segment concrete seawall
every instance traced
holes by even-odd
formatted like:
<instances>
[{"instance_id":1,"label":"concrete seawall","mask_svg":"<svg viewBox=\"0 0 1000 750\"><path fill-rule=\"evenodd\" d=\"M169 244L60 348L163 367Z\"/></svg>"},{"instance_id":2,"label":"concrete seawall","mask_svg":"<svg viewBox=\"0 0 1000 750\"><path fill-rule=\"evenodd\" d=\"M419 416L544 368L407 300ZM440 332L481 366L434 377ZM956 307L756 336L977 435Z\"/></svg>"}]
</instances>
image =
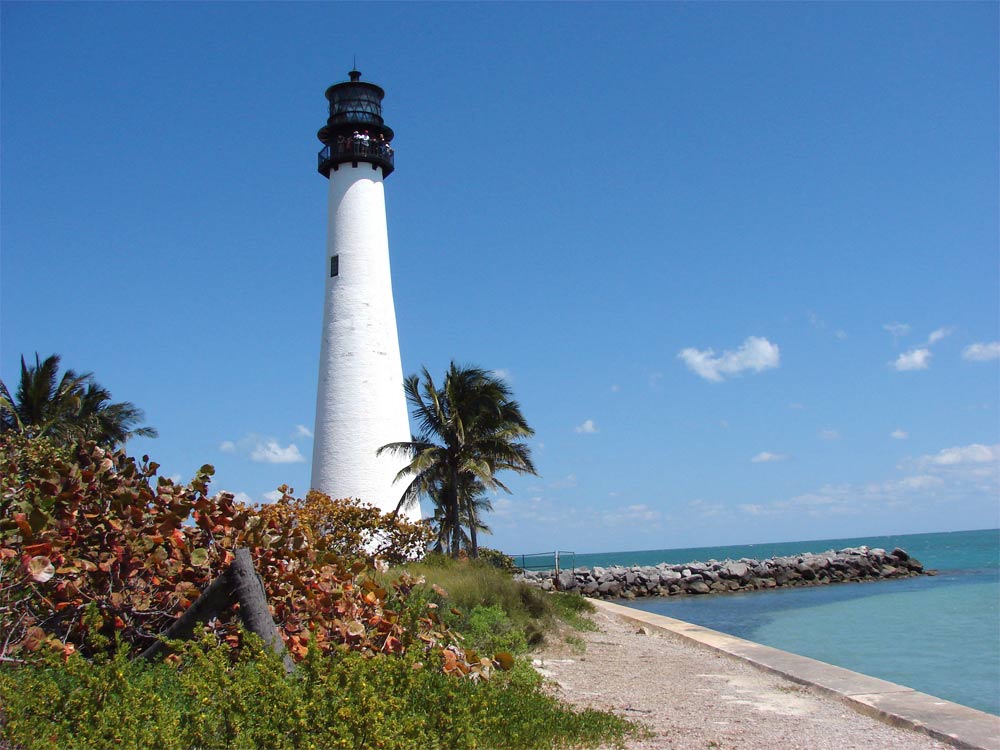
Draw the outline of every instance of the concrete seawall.
<instances>
[{"instance_id":1,"label":"concrete seawall","mask_svg":"<svg viewBox=\"0 0 1000 750\"><path fill-rule=\"evenodd\" d=\"M922 564L899 547L891 551L863 546L787 557L774 557L763 560L748 559L670 564L664 563L654 566L620 566L585 568L557 571L523 571L514 578L545 590L574 591L591 598L607 599L706 594L756 590L793 586L806 586L897 578L934 573L925 570Z\"/></svg>"}]
</instances>

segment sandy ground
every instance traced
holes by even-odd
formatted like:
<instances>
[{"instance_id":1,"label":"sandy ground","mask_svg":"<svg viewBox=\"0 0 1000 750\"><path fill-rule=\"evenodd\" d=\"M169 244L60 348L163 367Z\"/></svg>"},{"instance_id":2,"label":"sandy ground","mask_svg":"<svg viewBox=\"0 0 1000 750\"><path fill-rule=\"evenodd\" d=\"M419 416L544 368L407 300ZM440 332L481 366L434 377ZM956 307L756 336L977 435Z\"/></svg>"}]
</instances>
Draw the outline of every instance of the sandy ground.
<instances>
[{"instance_id":1,"label":"sandy ground","mask_svg":"<svg viewBox=\"0 0 1000 750\"><path fill-rule=\"evenodd\" d=\"M564 700L577 705L610 710L648 726L653 736L628 743L627 750L855 750L933 750L953 747L916 731L893 727L859 713L837 700L760 670L740 660L691 643L671 633L642 633L638 627L599 611L592 616L600 631L574 634L586 642L585 652L564 643L549 646L536 656L536 668L552 681L553 690Z\"/></svg>"}]
</instances>

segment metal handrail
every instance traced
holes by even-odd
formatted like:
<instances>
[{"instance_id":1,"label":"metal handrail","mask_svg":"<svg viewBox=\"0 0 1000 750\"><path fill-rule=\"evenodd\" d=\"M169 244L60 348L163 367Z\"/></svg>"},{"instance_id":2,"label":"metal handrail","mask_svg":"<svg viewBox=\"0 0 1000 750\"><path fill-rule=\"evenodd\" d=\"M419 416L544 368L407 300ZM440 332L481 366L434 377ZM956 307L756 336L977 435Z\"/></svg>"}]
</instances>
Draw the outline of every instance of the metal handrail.
<instances>
[{"instance_id":1,"label":"metal handrail","mask_svg":"<svg viewBox=\"0 0 1000 750\"><path fill-rule=\"evenodd\" d=\"M342 143L327 144L318 152L318 163L320 167L326 162L337 159L373 160L390 165L390 171L394 164L394 151L388 143L365 143L359 140L350 139Z\"/></svg>"},{"instance_id":2,"label":"metal handrail","mask_svg":"<svg viewBox=\"0 0 1000 750\"><path fill-rule=\"evenodd\" d=\"M555 550L555 551L536 553L530 553L512 556L516 563L519 559L521 564L517 566L523 571L532 570L554 570L557 575L560 571L560 565L561 557L568 555L571 561L570 570L575 569L575 551L569 551ZM527 558L537 558L542 557L554 560L554 565L547 563L543 565L527 565Z\"/></svg>"}]
</instances>

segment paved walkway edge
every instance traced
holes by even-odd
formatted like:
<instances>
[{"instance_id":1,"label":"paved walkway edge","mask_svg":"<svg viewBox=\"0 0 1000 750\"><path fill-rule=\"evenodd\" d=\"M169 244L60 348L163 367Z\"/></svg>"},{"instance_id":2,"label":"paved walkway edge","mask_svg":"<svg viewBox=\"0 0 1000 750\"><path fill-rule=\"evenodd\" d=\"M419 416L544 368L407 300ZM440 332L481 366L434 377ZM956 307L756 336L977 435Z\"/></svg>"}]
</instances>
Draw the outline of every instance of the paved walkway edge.
<instances>
[{"instance_id":1,"label":"paved walkway edge","mask_svg":"<svg viewBox=\"0 0 1000 750\"><path fill-rule=\"evenodd\" d=\"M895 726L910 728L958 747L973 750L1000 750L1000 717L922 693L907 687L709 629L683 621L599 600L591 600L595 607L635 624L675 634L687 640L743 660L754 666L839 699L855 710Z\"/></svg>"}]
</instances>

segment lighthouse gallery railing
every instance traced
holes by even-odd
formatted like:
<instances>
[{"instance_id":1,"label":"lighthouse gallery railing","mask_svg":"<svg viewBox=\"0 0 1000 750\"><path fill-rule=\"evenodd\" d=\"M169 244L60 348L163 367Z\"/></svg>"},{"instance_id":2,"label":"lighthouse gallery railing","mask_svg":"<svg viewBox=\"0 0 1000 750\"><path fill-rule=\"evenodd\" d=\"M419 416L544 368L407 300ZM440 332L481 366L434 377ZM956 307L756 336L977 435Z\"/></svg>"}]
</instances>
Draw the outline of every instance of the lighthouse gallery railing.
<instances>
[{"instance_id":1,"label":"lighthouse gallery railing","mask_svg":"<svg viewBox=\"0 0 1000 750\"><path fill-rule=\"evenodd\" d=\"M351 140L343 143L328 144L321 149L318 154L318 168L320 172L327 173L335 164L364 161L378 166L382 166L386 175L394 169L394 154L392 150L387 144L371 143L366 144L361 141Z\"/></svg>"}]
</instances>

